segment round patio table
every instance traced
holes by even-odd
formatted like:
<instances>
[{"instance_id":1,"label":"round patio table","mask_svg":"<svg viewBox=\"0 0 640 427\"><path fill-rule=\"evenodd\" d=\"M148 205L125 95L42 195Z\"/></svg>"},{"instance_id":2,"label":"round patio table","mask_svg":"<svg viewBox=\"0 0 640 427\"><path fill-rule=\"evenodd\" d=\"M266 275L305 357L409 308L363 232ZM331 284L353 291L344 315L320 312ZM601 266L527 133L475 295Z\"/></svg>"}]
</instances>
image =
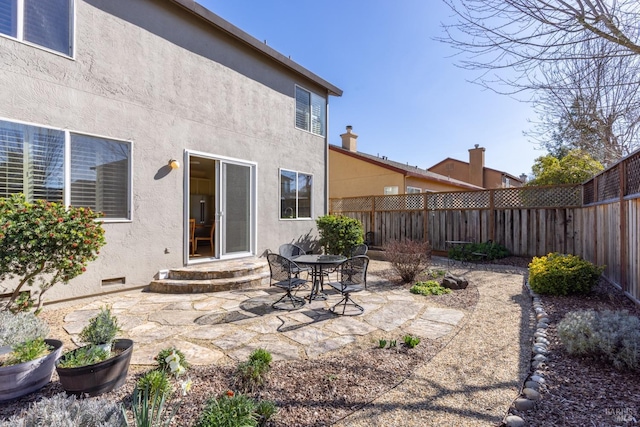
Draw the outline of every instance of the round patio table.
<instances>
[{"instance_id":1,"label":"round patio table","mask_svg":"<svg viewBox=\"0 0 640 427\"><path fill-rule=\"evenodd\" d=\"M309 301L316 300L326 300L326 295L322 292L324 276L323 269L330 267L333 268L340 265L348 259L344 256L340 255L326 255L313 254L309 255L303 255L292 258L295 263L299 265L311 267L311 274L313 282L312 290L308 297Z\"/></svg>"}]
</instances>

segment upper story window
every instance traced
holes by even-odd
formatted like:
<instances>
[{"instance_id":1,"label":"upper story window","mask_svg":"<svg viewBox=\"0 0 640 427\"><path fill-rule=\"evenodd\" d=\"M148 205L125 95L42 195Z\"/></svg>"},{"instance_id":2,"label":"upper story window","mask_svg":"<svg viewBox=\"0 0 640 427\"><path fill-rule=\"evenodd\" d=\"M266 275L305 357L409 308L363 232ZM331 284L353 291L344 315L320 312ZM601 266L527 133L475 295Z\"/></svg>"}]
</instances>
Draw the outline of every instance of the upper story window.
<instances>
[{"instance_id":1,"label":"upper story window","mask_svg":"<svg viewBox=\"0 0 640 427\"><path fill-rule=\"evenodd\" d=\"M511 182L509 178L505 176L503 176L502 179L502 183L504 188L510 188L511 186Z\"/></svg>"},{"instance_id":2,"label":"upper story window","mask_svg":"<svg viewBox=\"0 0 640 427\"><path fill-rule=\"evenodd\" d=\"M131 143L84 135L61 130L0 120L0 197L7 197L11 194L24 193L28 201L43 199L48 201L62 203L68 200L71 205L90 208L103 213L105 219L126 220L131 219ZM70 171L70 182L65 180L65 168L67 164ZM69 145L70 159L65 158L66 145Z\"/></svg>"},{"instance_id":3,"label":"upper story window","mask_svg":"<svg viewBox=\"0 0 640 427\"><path fill-rule=\"evenodd\" d=\"M303 218L307 219L311 217L312 175L298 172L280 169L280 219L286 219Z\"/></svg>"},{"instance_id":4,"label":"upper story window","mask_svg":"<svg viewBox=\"0 0 640 427\"><path fill-rule=\"evenodd\" d=\"M26 41L69 56L73 56L73 10L74 0L0 0L0 33L22 41Z\"/></svg>"},{"instance_id":5,"label":"upper story window","mask_svg":"<svg viewBox=\"0 0 640 427\"><path fill-rule=\"evenodd\" d=\"M316 135L325 136L326 116L326 99L296 85L295 90L296 110L295 122L296 128L308 131Z\"/></svg>"}]
</instances>

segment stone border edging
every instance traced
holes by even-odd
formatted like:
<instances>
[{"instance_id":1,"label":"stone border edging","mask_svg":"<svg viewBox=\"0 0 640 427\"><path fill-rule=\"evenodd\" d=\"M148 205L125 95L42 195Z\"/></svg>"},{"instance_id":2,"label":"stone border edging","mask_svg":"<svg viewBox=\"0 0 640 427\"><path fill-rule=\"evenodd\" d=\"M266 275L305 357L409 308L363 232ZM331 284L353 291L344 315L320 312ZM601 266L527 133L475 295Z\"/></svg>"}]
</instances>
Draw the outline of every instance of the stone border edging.
<instances>
[{"instance_id":1,"label":"stone border edging","mask_svg":"<svg viewBox=\"0 0 640 427\"><path fill-rule=\"evenodd\" d=\"M533 355L531 359L531 366L527 377L521 390L520 396L515 399L509 410L508 414L503 421L503 425L507 427L521 427L525 426L525 421L521 416L514 413L514 409L518 411L527 411L533 409L537 401L541 399L540 389L545 380L542 372L538 369L546 362L548 350L549 341L547 337L547 329L549 325L549 317L544 308L540 297L530 287L528 281L526 281L526 286L532 299L532 306L535 312L536 330L534 334L534 340L531 351Z\"/></svg>"}]
</instances>

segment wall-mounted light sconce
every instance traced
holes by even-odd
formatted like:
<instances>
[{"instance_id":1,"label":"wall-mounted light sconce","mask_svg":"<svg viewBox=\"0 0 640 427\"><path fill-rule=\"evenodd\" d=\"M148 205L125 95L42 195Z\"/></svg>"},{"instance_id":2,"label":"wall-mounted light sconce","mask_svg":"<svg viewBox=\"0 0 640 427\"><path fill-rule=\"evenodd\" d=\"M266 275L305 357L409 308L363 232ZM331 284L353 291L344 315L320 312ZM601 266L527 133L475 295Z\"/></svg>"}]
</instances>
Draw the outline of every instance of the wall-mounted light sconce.
<instances>
[{"instance_id":1,"label":"wall-mounted light sconce","mask_svg":"<svg viewBox=\"0 0 640 427\"><path fill-rule=\"evenodd\" d=\"M172 160L169 160L168 164L171 169L177 169L180 167L180 163L176 160L174 159L170 159Z\"/></svg>"}]
</instances>

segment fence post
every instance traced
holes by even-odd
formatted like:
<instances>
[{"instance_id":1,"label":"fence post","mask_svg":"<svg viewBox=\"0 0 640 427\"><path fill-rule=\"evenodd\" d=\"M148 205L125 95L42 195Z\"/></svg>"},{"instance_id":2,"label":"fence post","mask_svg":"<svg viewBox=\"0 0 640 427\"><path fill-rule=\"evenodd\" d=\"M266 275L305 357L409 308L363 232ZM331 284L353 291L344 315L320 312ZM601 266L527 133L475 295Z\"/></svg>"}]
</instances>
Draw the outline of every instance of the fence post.
<instances>
[{"instance_id":1,"label":"fence post","mask_svg":"<svg viewBox=\"0 0 640 427\"><path fill-rule=\"evenodd\" d=\"M627 242L627 219L625 201L626 185L626 161L623 161L618 164L619 169L619 183L620 187L619 189L620 193L619 197L620 209L620 263L621 271L620 284L623 291L628 292L627 283L627 266L629 255L626 250Z\"/></svg>"},{"instance_id":2,"label":"fence post","mask_svg":"<svg viewBox=\"0 0 640 427\"><path fill-rule=\"evenodd\" d=\"M370 216L370 220L371 228L375 230L375 209L376 195L372 196L372 207ZM374 231L374 236L373 243L377 245L377 240L379 232L378 230Z\"/></svg>"},{"instance_id":3,"label":"fence post","mask_svg":"<svg viewBox=\"0 0 640 427\"><path fill-rule=\"evenodd\" d=\"M428 225L428 221L427 194L429 193L422 193L423 202L424 210L424 216L423 225L424 229L423 236L423 241L425 242L429 242Z\"/></svg>"},{"instance_id":4,"label":"fence post","mask_svg":"<svg viewBox=\"0 0 640 427\"><path fill-rule=\"evenodd\" d=\"M495 241L495 190L491 189L489 192L490 204L489 209L490 209L489 222L490 220L489 229L489 240Z\"/></svg>"}]
</instances>

